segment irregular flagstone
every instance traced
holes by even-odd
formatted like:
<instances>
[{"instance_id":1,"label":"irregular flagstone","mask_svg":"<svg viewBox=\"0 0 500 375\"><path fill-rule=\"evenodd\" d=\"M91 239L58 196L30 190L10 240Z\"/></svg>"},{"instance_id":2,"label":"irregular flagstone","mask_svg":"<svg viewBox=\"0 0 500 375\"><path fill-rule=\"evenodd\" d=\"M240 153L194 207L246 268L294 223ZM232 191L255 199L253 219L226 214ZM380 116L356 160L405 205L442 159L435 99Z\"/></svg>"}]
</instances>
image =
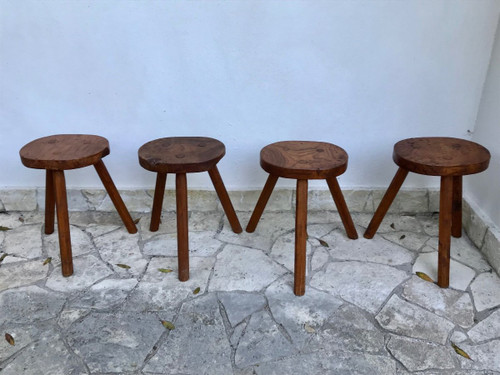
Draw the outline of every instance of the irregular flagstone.
<instances>
[{"instance_id":1,"label":"irregular flagstone","mask_svg":"<svg viewBox=\"0 0 500 375\"><path fill-rule=\"evenodd\" d=\"M36 210L37 203L36 200L36 189L16 189L14 190L0 190L0 200L4 207L4 210L9 211L32 211Z\"/></svg>"},{"instance_id":2,"label":"irregular flagstone","mask_svg":"<svg viewBox=\"0 0 500 375\"><path fill-rule=\"evenodd\" d=\"M468 360L458 355L457 356L463 369L467 369L484 370L500 372L500 361L499 357L500 349L500 340L495 340L479 345L468 345L464 343L460 344L460 348L466 352L470 356L472 360Z\"/></svg>"},{"instance_id":3,"label":"irregular flagstone","mask_svg":"<svg viewBox=\"0 0 500 375\"><path fill-rule=\"evenodd\" d=\"M22 287L5 291L0 294L0 325L7 323L28 323L47 320L55 317L61 310L66 301L65 296L57 293L47 291L37 286L33 285L32 286Z\"/></svg>"},{"instance_id":4,"label":"irregular flagstone","mask_svg":"<svg viewBox=\"0 0 500 375\"><path fill-rule=\"evenodd\" d=\"M209 288L210 291L260 291L282 275L288 271L284 268L274 262L260 250L231 245L227 245L218 255L214 271Z\"/></svg>"},{"instance_id":5,"label":"irregular flagstone","mask_svg":"<svg viewBox=\"0 0 500 375\"><path fill-rule=\"evenodd\" d=\"M243 292L219 292L218 297L224 306L229 322L233 328L253 313L262 309L266 306L266 301L263 295Z\"/></svg>"},{"instance_id":6,"label":"irregular flagstone","mask_svg":"<svg viewBox=\"0 0 500 375\"><path fill-rule=\"evenodd\" d=\"M412 262L414 258L414 254L410 251L400 246L394 244L377 236L371 239L360 238L354 241L348 238L342 233L336 231L322 238L329 244L328 250L333 258L339 260L353 260L362 261L392 265L399 265Z\"/></svg>"},{"instance_id":7,"label":"irregular flagstone","mask_svg":"<svg viewBox=\"0 0 500 375\"><path fill-rule=\"evenodd\" d=\"M162 311L166 310L170 311L176 308L185 298L201 296L206 290L209 277L215 262L215 258L205 257L190 257L190 279L182 283L178 279L178 269L177 258L164 257L166 258L152 258L144 276L140 282L130 295L122 309L132 311ZM169 273L159 272L159 269L170 269L173 271ZM192 292L199 287L200 291L196 296Z\"/></svg>"},{"instance_id":8,"label":"irregular flagstone","mask_svg":"<svg viewBox=\"0 0 500 375\"><path fill-rule=\"evenodd\" d=\"M149 360L144 369L145 373L195 374L199 373L208 374L232 374L231 355L231 345L228 339L220 312L218 301L215 294L209 294L184 303L175 322L175 329L170 331L167 339L160 347L154 356Z\"/></svg>"},{"instance_id":9,"label":"irregular flagstone","mask_svg":"<svg viewBox=\"0 0 500 375\"><path fill-rule=\"evenodd\" d=\"M478 343L496 338L500 338L500 310L497 310L485 319L480 322L474 327L468 331L468 335L474 343Z\"/></svg>"},{"instance_id":10,"label":"irregular flagstone","mask_svg":"<svg viewBox=\"0 0 500 375\"><path fill-rule=\"evenodd\" d=\"M144 313L103 313L93 312L81 320L74 323L68 330L66 335L68 343L87 365L91 372L120 373L131 371L136 371L138 367L142 365L146 357L165 330L160 321L155 315Z\"/></svg>"},{"instance_id":11,"label":"irregular flagstone","mask_svg":"<svg viewBox=\"0 0 500 375\"><path fill-rule=\"evenodd\" d=\"M162 211L161 220L158 230L154 232L150 231L151 214L145 217L142 217L138 224L138 227L141 233L141 236L144 241L147 241L152 238L159 235L168 234L172 234L176 233L177 229L176 222L176 213L172 211ZM189 227L190 232L193 230Z\"/></svg>"},{"instance_id":12,"label":"irregular flagstone","mask_svg":"<svg viewBox=\"0 0 500 375\"><path fill-rule=\"evenodd\" d=\"M454 331L451 336L450 339L451 342L456 343L460 343L468 339L468 336L464 333L460 331Z\"/></svg>"},{"instance_id":13,"label":"irregular flagstone","mask_svg":"<svg viewBox=\"0 0 500 375\"><path fill-rule=\"evenodd\" d=\"M70 305L72 307L77 307L99 309L107 309L123 302L128 295L135 287L139 282L135 279L106 279L92 286L86 291L73 300Z\"/></svg>"},{"instance_id":14,"label":"irregular flagstone","mask_svg":"<svg viewBox=\"0 0 500 375\"><path fill-rule=\"evenodd\" d=\"M31 343L39 338L41 331L47 330L47 324L25 325L13 324L9 323L4 326L0 325L0 363L4 361L13 355L22 350ZM15 341L15 346L10 345L4 338L5 333L11 334Z\"/></svg>"},{"instance_id":15,"label":"irregular flagstone","mask_svg":"<svg viewBox=\"0 0 500 375\"><path fill-rule=\"evenodd\" d=\"M73 259L74 274L69 277L63 277L60 266L55 267L47 280L46 285L49 288L57 291L66 292L70 292L82 290L88 287L112 274L112 271L100 260L93 255L87 255Z\"/></svg>"},{"instance_id":16,"label":"irregular flagstone","mask_svg":"<svg viewBox=\"0 0 500 375\"><path fill-rule=\"evenodd\" d=\"M475 276L475 271L472 269L452 259L450 261L450 268L449 283L451 288L465 291ZM434 280L437 280L438 252L432 252L430 253L423 253L418 256L413 267L413 273L419 272L423 272Z\"/></svg>"},{"instance_id":17,"label":"irregular flagstone","mask_svg":"<svg viewBox=\"0 0 500 375\"><path fill-rule=\"evenodd\" d=\"M255 231L251 233L244 232L237 234L233 232L225 216L223 220L223 227L221 232L217 234L216 238L224 242L237 245L245 246L266 251L270 250L276 238L288 231L294 230L295 226L295 221L294 216L290 213L283 214L283 213L264 212ZM237 214L241 223L248 223L251 213L247 212Z\"/></svg>"},{"instance_id":18,"label":"irregular flagstone","mask_svg":"<svg viewBox=\"0 0 500 375\"><path fill-rule=\"evenodd\" d=\"M308 227L311 225L323 223L328 225L332 230L339 228L343 228L341 220L338 212L321 210L322 211L311 211L308 207L308 212L307 219ZM356 220L353 221L356 222Z\"/></svg>"},{"instance_id":19,"label":"irregular flagstone","mask_svg":"<svg viewBox=\"0 0 500 375\"><path fill-rule=\"evenodd\" d=\"M310 285L318 289L322 290L339 297L360 307L372 313L378 311L393 289L409 277L405 272L386 265L353 261L345 261L329 263L325 269L316 273L310 281Z\"/></svg>"},{"instance_id":20,"label":"irregular flagstone","mask_svg":"<svg viewBox=\"0 0 500 375\"><path fill-rule=\"evenodd\" d=\"M269 315L266 311L261 311L252 315L243 336L240 340L235 356L235 360L236 366L243 368L252 365L254 365L292 355L296 353L296 351L291 343L285 338Z\"/></svg>"},{"instance_id":21,"label":"irregular flagstone","mask_svg":"<svg viewBox=\"0 0 500 375\"><path fill-rule=\"evenodd\" d=\"M152 197L148 195L146 191L140 190L120 190L120 195L125 203L126 206L130 212L147 212L151 211L152 204L153 202ZM100 204L96 206L96 211L115 211L116 209L108 194L107 194Z\"/></svg>"},{"instance_id":22,"label":"irregular flagstone","mask_svg":"<svg viewBox=\"0 0 500 375\"><path fill-rule=\"evenodd\" d=\"M421 225L425 233L429 235L429 236L438 237L439 233L439 215L437 214L424 214L422 215L418 215L417 218Z\"/></svg>"},{"instance_id":23,"label":"irregular flagstone","mask_svg":"<svg viewBox=\"0 0 500 375\"><path fill-rule=\"evenodd\" d=\"M323 247L320 247L315 249L313 254L311 258L311 269L313 272L316 271L321 268L330 260L328 251Z\"/></svg>"},{"instance_id":24,"label":"irregular flagstone","mask_svg":"<svg viewBox=\"0 0 500 375\"><path fill-rule=\"evenodd\" d=\"M337 229L342 230L344 229L339 229L342 222L338 222L333 224L332 223L322 224L309 224L307 227L307 233L309 237L309 240L313 240L318 239ZM318 243L317 242L316 246L320 244Z\"/></svg>"},{"instance_id":25,"label":"irregular flagstone","mask_svg":"<svg viewBox=\"0 0 500 375\"><path fill-rule=\"evenodd\" d=\"M476 308L479 312L496 307L500 305L500 278L496 274L492 272L493 273L485 273L481 274L475 279L471 285L472 294Z\"/></svg>"},{"instance_id":26,"label":"irregular flagstone","mask_svg":"<svg viewBox=\"0 0 500 375\"><path fill-rule=\"evenodd\" d=\"M374 323L369 320L366 312L350 304L346 304L338 309L333 314L311 339L305 348L312 351L323 350L333 353L340 351L359 352L367 352L373 354L380 354L387 355L384 343L384 334L375 327Z\"/></svg>"},{"instance_id":27,"label":"irregular flagstone","mask_svg":"<svg viewBox=\"0 0 500 375\"><path fill-rule=\"evenodd\" d=\"M61 338L61 335L55 331L51 330L45 332L16 356L14 360L6 365L2 371L2 375L38 375L42 372L45 374L57 374L78 375L86 373L85 368L76 357L69 352Z\"/></svg>"},{"instance_id":28,"label":"irregular flagstone","mask_svg":"<svg viewBox=\"0 0 500 375\"><path fill-rule=\"evenodd\" d=\"M27 262L19 262L8 264L2 264L0 268L0 291L34 283L45 278L49 268L43 265L42 261L29 261Z\"/></svg>"},{"instance_id":29,"label":"irregular flagstone","mask_svg":"<svg viewBox=\"0 0 500 375\"><path fill-rule=\"evenodd\" d=\"M235 327L233 332L230 338L230 341L233 348L237 348L238 345L243 333L245 329L247 324L244 322Z\"/></svg>"},{"instance_id":30,"label":"irregular flagstone","mask_svg":"<svg viewBox=\"0 0 500 375\"><path fill-rule=\"evenodd\" d=\"M392 335L388 343L387 347L393 356L399 361L410 371L421 371L431 369L438 369L442 370L455 368L455 360L450 346L445 346L420 340L396 336Z\"/></svg>"},{"instance_id":31,"label":"irregular flagstone","mask_svg":"<svg viewBox=\"0 0 500 375\"><path fill-rule=\"evenodd\" d=\"M87 309L69 308L70 309L66 309L61 312L57 321L58 324L62 329L67 330L74 322L87 315L91 312L91 311Z\"/></svg>"},{"instance_id":32,"label":"irregular flagstone","mask_svg":"<svg viewBox=\"0 0 500 375\"><path fill-rule=\"evenodd\" d=\"M94 250L94 246L88 235L83 231L77 227L71 225L70 228L71 245L71 249L73 257L79 256L90 252ZM60 263L60 251L58 234L57 229L50 235L43 235L43 244L45 249L48 256L52 258L52 263L55 264Z\"/></svg>"},{"instance_id":33,"label":"irregular flagstone","mask_svg":"<svg viewBox=\"0 0 500 375\"><path fill-rule=\"evenodd\" d=\"M103 260L107 262L112 266L114 271L120 275L127 277L134 276L138 276L142 274L146 267L148 262L143 256L140 250L138 242L139 238L139 234L130 234L124 229L118 230L95 238L94 242ZM117 265L119 264L125 264L131 268L122 268Z\"/></svg>"},{"instance_id":34,"label":"irregular flagstone","mask_svg":"<svg viewBox=\"0 0 500 375\"><path fill-rule=\"evenodd\" d=\"M405 248L414 251L419 251L429 240L429 236L425 234L421 233L405 232L399 232L395 233L388 233L380 235L387 240L392 242Z\"/></svg>"},{"instance_id":35,"label":"irregular flagstone","mask_svg":"<svg viewBox=\"0 0 500 375\"><path fill-rule=\"evenodd\" d=\"M450 257L480 272L485 272L491 270L490 266L479 251L472 243L467 237L461 237L459 238L451 237ZM438 247L438 241L429 241L428 245L437 251Z\"/></svg>"},{"instance_id":36,"label":"irregular flagstone","mask_svg":"<svg viewBox=\"0 0 500 375\"><path fill-rule=\"evenodd\" d=\"M265 294L268 300L270 309L275 321L283 326L291 337L293 342L298 349L302 348L308 339L309 340L315 331L319 330L331 314L341 306L343 302L332 295L309 288L304 296L298 297L293 294L293 275L288 275L275 282L267 289Z\"/></svg>"},{"instance_id":37,"label":"irregular flagstone","mask_svg":"<svg viewBox=\"0 0 500 375\"><path fill-rule=\"evenodd\" d=\"M114 231L118 229L120 226L116 225L93 224L89 224L91 225L86 226L85 231L91 235L94 238L101 236L101 235L109 233Z\"/></svg>"},{"instance_id":38,"label":"irregular flagstone","mask_svg":"<svg viewBox=\"0 0 500 375\"><path fill-rule=\"evenodd\" d=\"M387 356L381 356L357 352L339 351L335 352L321 351L311 354L295 356L276 361L264 363L260 364L254 368L255 374L260 375L304 374L312 375L339 374L373 375L377 374L382 375L396 373L396 362L391 358Z\"/></svg>"},{"instance_id":39,"label":"irregular flagstone","mask_svg":"<svg viewBox=\"0 0 500 375\"><path fill-rule=\"evenodd\" d=\"M190 213L188 224L190 234L194 232L199 232L209 231L214 233L218 230L221 223L221 219L224 214L220 212L207 212L195 211Z\"/></svg>"},{"instance_id":40,"label":"irregular flagstone","mask_svg":"<svg viewBox=\"0 0 500 375\"><path fill-rule=\"evenodd\" d=\"M441 288L435 284L424 280L414 275L408 282L404 283L402 296L409 301L421 306L440 316L444 317L465 328L471 327L474 323L474 310L470 296L466 293L450 289Z\"/></svg>"},{"instance_id":41,"label":"irregular flagstone","mask_svg":"<svg viewBox=\"0 0 500 375\"><path fill-rule=\"evenodd\" d=\"M5 233L5 239L3 245L5 251L12 255L28 259L38 258L42 256L42 248L41 225L26 225L10 230Z\"/></svg>"},{"instance_id":42,"label":"irregular flagstone","mask_svg":"<svg viewBox=\"0 0 500 375\"><path fill-rule=\"evenodd\" d=\"M22 215L17 213L0 212L0 226L7 227L5 228L10 228L11 230L19 227L23 225L24 219ZM3 233L5 232L0 232Z\"/></svg>"},{"instance_id":43,"label":"irregular flagstone","mask_svg":"<svg viewBox=\"0 0 500 375\"><path fill-rule=\"evenodd\" d=\"M441 344L445 344L449 334L454 327L454 324L443 318L429 312L418 306L409 303L401 299L397 296L393 295L381 311L375 317L383 328L392 332L410 337L427 340Z\"/></svg>"},{"instance_id":44,"label":"irregular flagstone","mask_svg":"<svg viewBox=\"0 0 500 375\"><path fill-rule=\"evenodd\" d=\"M271 258L292 272L294 271L295 247L295 234L294 232L288 233L278 238L272 247L270 254ZM309 258L311 254L311 246L309 240L306 243L306 257ZM306 275L308 275L308 269L306 266Z\"/></svg>"},{"instance_id":45,"label":"irregular flagstone","mask_svg":"<svg viewBox=\"0 0 500 375\"><path fill-rule=\"evenodd\" d=\"M223 243L214 238L215 232L190 232L188 237L189 245L189 252L190 256L213 256L221 247ZM177 237L177 233L173 234L166 234L157 236L144 244L144 249L143 251L145 255L156 256L177 256L177 250L178 246Z\"/></svg>"},{"instance_id":46,"label":"irregular flagstone","mask_svg":"<svg viewBox=\"0 0 500 375\"><path fill-rule=\"evenodd\" d=\"M382 235L382 233L407 232L421 232L422 230L420 225L417 219L413 216L401 215L387 214L384 218L376 232ZM354 213L353 218L354 222L364 228L367 228L373 216L373 213L365 214L367 213Z\"/></svg>"}]
</instances>

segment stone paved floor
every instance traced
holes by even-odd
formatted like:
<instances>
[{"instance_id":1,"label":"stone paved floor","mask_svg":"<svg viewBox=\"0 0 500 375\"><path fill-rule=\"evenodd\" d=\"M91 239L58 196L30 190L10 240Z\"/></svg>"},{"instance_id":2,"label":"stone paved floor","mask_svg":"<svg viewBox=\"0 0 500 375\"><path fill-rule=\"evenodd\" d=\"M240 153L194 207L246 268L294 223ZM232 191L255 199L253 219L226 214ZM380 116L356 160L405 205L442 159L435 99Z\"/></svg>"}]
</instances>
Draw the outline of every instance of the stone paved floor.
<instances>
[{"instance_id":1,"label":"stone paved floor","mask_svg":"<svg viewBox=\"0 0 500 375\"><path fill-rule=\"evenodd\" d=\"M62 278L59 261L57 235L43 235L43 214L15 212L0 214L0 339L0 371L1 375L20 374L279 374L500 374L500 280L467 238L453 239L451 288L443 289L416 276L419 270L436 279L437 216L387 216L374 240L364 240L361 235L371 216L367 214L353 214L361 239L347 240L336 212L309 212L307 288L304 297L293 296L293 212L265 213L255 233L233 234L221 212L190 213L191 279L183 284L177 280L175 213L165 211L160 231L153 233L148 232L149 218L148 214L135 214L140 228L138 235L127 234L115 213L75 212L70 216L75 272L72 277ZM452 342L468 354L471 360L458 355L452 347ZM242 224L246 225L250 212L238 212ZM14 346L6 341L5 334L13 336Z\"/></svg>"}]
</instances>

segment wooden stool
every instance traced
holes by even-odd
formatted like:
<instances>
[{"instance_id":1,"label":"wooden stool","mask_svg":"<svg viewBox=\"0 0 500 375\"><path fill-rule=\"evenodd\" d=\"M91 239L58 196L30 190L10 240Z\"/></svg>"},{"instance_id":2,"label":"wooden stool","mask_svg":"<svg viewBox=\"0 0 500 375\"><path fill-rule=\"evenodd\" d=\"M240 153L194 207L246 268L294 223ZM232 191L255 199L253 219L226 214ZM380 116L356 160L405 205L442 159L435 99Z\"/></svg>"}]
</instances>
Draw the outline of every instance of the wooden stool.
<instances>
[{"instance_id":1,"label":"wooden stool","mask_svg":"<svg viewBox=\"0 0 500 375\"><path fill-rule=\"evenodd\" d=\"M191 173L208 171L211 179L233 231L241 234L242 229L216 165L225 154L225 147L223 143L215 139L203 137L171 137L153 140L141 146L138 152L140 165L146 169L157 173L150 227L150 231L157 231L159 227L167 173L176 173L176 198L178 249L178 257L179 281L185 281L189 279L188 215L187 200L187 188L186 173Z\"/></svg>"},{"instance_id":2,"label":"wooden stool","mask_svg":"<svg viewBox=\"0 0 500 375\"><path fill-rule=\"evenodd\" d=\"M101 159L110 153L108 140L102 137L94 135L67 134L63 135L55 135L37 139L25 145L20 151L21 162L27 167L46 170L45 222L45 234L51 234L54 230L54 208L57 207L57 219L62 271L63 276L69 276L73 274L73 267L67 201L64 171L94 165L97 172L106 190L117 210L129 233L136 233L137 229L110 176L104 164Z\"/></svg>"},{"instance_id":3,"label":"wooden stool","mask_svg":"<svg viewBox=\"0 0 500 375\"><path fill-rule=\"evenodd\" d=\"M260 165L269 175L246 229L247 232L253 232L256 228L262 214L276 183L279 177L297 179L296 206L295 242L294 289L295 295L304 295L305 291L307 221L308 179L326 179L328 185L346 231L349 238L354 239L358 238L357 233L336 177L344 173L347 167L348 155L342 148L329 143L305 141L284 141L271 144L262 149L260 155Z\"/></svg>"},{"instance_id":4,"label":"wooden stool","mask_svg":"<svg viewBox=\"0 0 500 375\"><path fill-rule=\"evenodd\" d=\"M381 222L405 179L409 171L424 175L441 176L439 221L438 270L438 279L437 284L441 287L449 287L450 243L451 236L460 237L462 225L462 176L481 172L487 169L491 155L488 150L479 144L462 139L443 137L424 137L407 139L397 142L394 147L393 159L399 168L388 189L380 203L364 235L365 238L372 238L376 232Z\"/></svg>"}]
</instances>

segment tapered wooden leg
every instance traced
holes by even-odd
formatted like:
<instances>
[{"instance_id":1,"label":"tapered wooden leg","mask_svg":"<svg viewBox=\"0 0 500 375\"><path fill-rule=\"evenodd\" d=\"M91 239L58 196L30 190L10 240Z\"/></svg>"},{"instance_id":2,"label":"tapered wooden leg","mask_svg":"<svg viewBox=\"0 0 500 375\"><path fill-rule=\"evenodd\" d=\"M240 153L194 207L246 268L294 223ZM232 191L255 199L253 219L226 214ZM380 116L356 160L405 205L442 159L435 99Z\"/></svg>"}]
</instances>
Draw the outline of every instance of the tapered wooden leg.
<instances>
[{"instance_id":1,"label":"tapered wooden leg","mask_svg":"<svg viewBox=\"0 0 500 375\"><path fill-rule=\"evenodd\" d=\"M294 295L301 296L305 294L306 264L306 252L307 230L307 210L308 188L308 180L297 180L296 205L295 241L295 254L294 277Z\"/></svg>"},{"instance_id":2,"label":"tapered wooden leg","mask_svg":"<svg viewBox=\"0 0 500 375\"><path fill-rule=\"evenodd\" d=\"M337 180L336 177L331 177L327 179L328 185L333 198L338 210L340 216L348 237L352 239L357 239L358 235L354 225L343 195Z\"/></svg>"},{"instance_id":3,"label":"tapered wooden leg","mask_svg":"<svg viewBox=\"0 0 500 375\"><path fill-rule=\"evenodd\" d=\"M63 276L69 276L73 274L72 252L71 247L70 230L68 214L67 198L64 171L60 170L54 170L53 175L55 195L55 200L57 208L57 214L58 230L60 251L62 271Z\"/></svg>"},{"instance_id":4,"label":"tapered wooden leg","mask_svg":"<svg viewBox=\"0 0 500 375\"><path fill-rule=\"evenodd\" d=\"M453 237L460 238L462 234L462 176L453 176L453 183L452 218L452 227L451 232Z\"/></svg>"},{"instance_id":5,"label":"tapered wooden leg","mask_svg":"<svg viewBox=\"0 0 500 375\"><path fill-rule=\"evenodd\" d=\"M137 229L118 191L102 160L99 160L94 166L108 194L119 214L129 233L133 234L137 232Z\"/></svg>"},{"instance_id":6,"label":"tapered wooden leg","mask_svg":"<svg viewBox=\"0 0 500 375\"><path fill-rule=\"evenodd\" d=\"M223 208L234 233L241 233L242 229L240 223L236 214L233 206L226 189L216 165L208 171L208 172Z\"/></svg>"},{"instance_id":7,"label":"tapered wooden leg","mask_svg":"<svg viewBox=\"0 0 500 375\"><path fill-rule=\"evenodd\" d=\"M52 234L54 231L55 201L54 183L53 170L46 170L46 181L45 204L45 234Z\"/></svg>"},{"instance_id":8,"label":"tapered wooden leg","mask_svg":"<svg viewBox=\"0 0 500 375\"><path fill-rule=\"evenodd\" d=\"M157 231L159 227L161 216L163 202L164 192L165 194L166 177L167 177L166 173L162 173L158 172L157 175L153 203L151 218L150 227L150 231Z\"/></svg>"},{"instance_id":9,"label":"tapered wooden leg","mask_svg":"<svg viewBox=\"0 0 500 375\"><path fill-rule=\"evenodd\" d=\"M176 198L177 220L177 230L178 252L178 259L179 281L187 281L189 278L189 254L188 231L188 217L187 194L187 182L185 173L178 173L176 176Z\"/></svg>"},{"instance_id":10,"label":"tapered wooden leg","mask_svg":"<svg viewBox=\"0 0 500 375\"><path fill-rule=\"evenodd\" d=\"M369 239L373 237L398 192L402 185L408 173L408 170L401 168L399 168L390 185L379 205L364 234L364 237Z\"/></svg>"},{"instance_id":11,"label":"tapered wooden leg","mask_svg":"<svg viewBox=\"0 0 500 375\"><path fill-rule=\"evenodd\" d=\"M452 224L452 211L453 189L453 177L449 176L441 176L440 199L439 224L438 266L438 285L444 288L449 286L450 253L451 230Z\"/></svg>"},{"instance_id":12,"label":"tapered wooden leg","mask_svg":"<svg viewBox=\"0 0 500 375\"><path fill-rule=\"evenodd\" d=\"M255 208L245 230L250 233L255 231L255 230L267 203L279 177L273 175L269 175L264 187L259 198Z\"/></svg>"}]
</instances>

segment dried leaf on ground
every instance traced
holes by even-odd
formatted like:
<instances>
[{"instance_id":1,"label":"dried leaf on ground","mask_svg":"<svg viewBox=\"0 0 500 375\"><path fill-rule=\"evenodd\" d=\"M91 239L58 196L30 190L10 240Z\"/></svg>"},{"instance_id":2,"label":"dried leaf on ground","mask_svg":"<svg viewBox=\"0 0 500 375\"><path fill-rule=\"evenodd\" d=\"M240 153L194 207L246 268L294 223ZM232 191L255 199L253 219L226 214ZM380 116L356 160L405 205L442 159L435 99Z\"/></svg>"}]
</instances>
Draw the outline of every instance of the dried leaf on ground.
<instances>
[{"instance_id":1,"label":"dried leaf on ground","mask_svg":"<svg viewBox=\"0 0 500 375\"><path fill-rule=\"evenodd\" d=\"M166 328L166 329L171 330L175 329L175 327L173 323L169 321L163 320L161 320L162 325Z\"/></svg>"},{"instance_id":2,"label":"dried leaf on ground","mask_svg":"<svg viewBox=\"0 0 500 375\"><path fill-rule=\"evenodd\" d=\"M451 341L451 346L452 346L456 353L462 356L467 359L472 360L469 355L455 344L452 342Z\"/></svg>"},{"instance_id":3,"label":"dried leaf on ground","mask_svg":"<svg viewBox=\"0 0 500 375\"><path fill-rule=\"evenodd\" d=\"M117 266L124 269L130 269L131 267L125 264L116 264L116 266Z\"/></svg>"},{"instance_id":4,"label":"dried leaf on ground","mask_svg":"<svg viewBox=\"0 0 500 375\"><path fill-rule=\"evenodd\" d=\"M133 220L134 224L138 224L140 222L141 218L137 218L139 219L135 219L134 222Z\"/></svg>"},{"instance_id":5,"label":"dried leaf on ground","mask_svg":"<svg viewBox=\"0 0 500 375\"><path fill-rule=\"evenodd\" d=\"M9 333L5 333L5 339L10 345L15 346L15 341L13 337Z\"/></svg>"},{"instance_id":6,"label":"dried leaf on ground","mask_svg":"<svg viewBox=\"0 0 500 375\"><path fill-rule=\"evenodd\" d=\"M43 262L43 265L47 265L47 264L51 263L52 259L53 258L49 257Z\"/></svg>"},{"instance_id":7,"label":"dried leaf on ground","mask_svg":"<svg viewBox=\"0 0 500 375\"><path fill-rule=\"evenodd\" d=\"M329 247L329 245L326 241L319 239L318 238L319 243L324 247Z\"/></svg>"},{"instance_id":8,"label":"dried leaf on ground","mask_svg":"<svg viewBox=\"0 0 500 375\"><path fill-rule=\"evenodd\" d=\"M7 231L12 229L4 226L0 226L0 231Z\"/></svg>"},{"instance_id":9,"label":"dried leaf on ground","mask_svg":"<svg viewBox=\"0 0 500 375\"><path fill-rule=\"evenodd\" d=\"M314 333L317 331L314 328L307 323L305 323L304 328L306 332L310 333Z\"/></svg>"},{"instance_id":10,"label":"dried leaf on ground","mask_svg":"<svg viewBox=\"0 0 500 375\"><path fill-rule=\"evenodd\" d=\"M416 274L417 276L426 281L434 283L434 280L429 276L425 273L423 272L417 271Z\"/></svg>"},{"instance_id":11,"label":"dried leaf on ground","mask_svg":"<svg viewBox=\"0 0 500 375\"><path fill-rule=\"evenodd\" d=\"M5 253L1 255L0 258L0 264L8 255L9 254Z\"/></svg>"},{"instance_id":12,"label":"dried leaf on ground","mask_svg":"<svg viewBox=\"0 0 500 375\"><path fill-rule=\"evenodd\" d=\"M401 235L399 239L402 240L407 237L405 236L407 235Z\"/></svg>"},{"instance_id":13,"label":"dried leaf on ground","mask_svg":"<svg viewBox=\"0 0 500 375\"><path fill-rule=\"evenodd\" d=\"M169 273L174 271L171 269L163 268L159 268L158 271L164 273Z\"/></svg>"},{"instance_id":14,"label":"dried leaf on ground","mask_svg":"<svg viewBox=\"0 0 500 375\"><path fill-rule=\"evenodd\" d=\"M392 229L395 229L395 224L393 223L391 223L390 226Z\"/></svg>"},{"instance_id":15,"label":"dried leaf on ground","mask_svg":"<svg viewBox=\"0 0 500 375\"><path fill-rule=\"evenodd\" d=\"M194 293L195 295L199 293L201 289L202 288L198 287L193 291L193 295Z\"/></svg>"}]
</instances>

